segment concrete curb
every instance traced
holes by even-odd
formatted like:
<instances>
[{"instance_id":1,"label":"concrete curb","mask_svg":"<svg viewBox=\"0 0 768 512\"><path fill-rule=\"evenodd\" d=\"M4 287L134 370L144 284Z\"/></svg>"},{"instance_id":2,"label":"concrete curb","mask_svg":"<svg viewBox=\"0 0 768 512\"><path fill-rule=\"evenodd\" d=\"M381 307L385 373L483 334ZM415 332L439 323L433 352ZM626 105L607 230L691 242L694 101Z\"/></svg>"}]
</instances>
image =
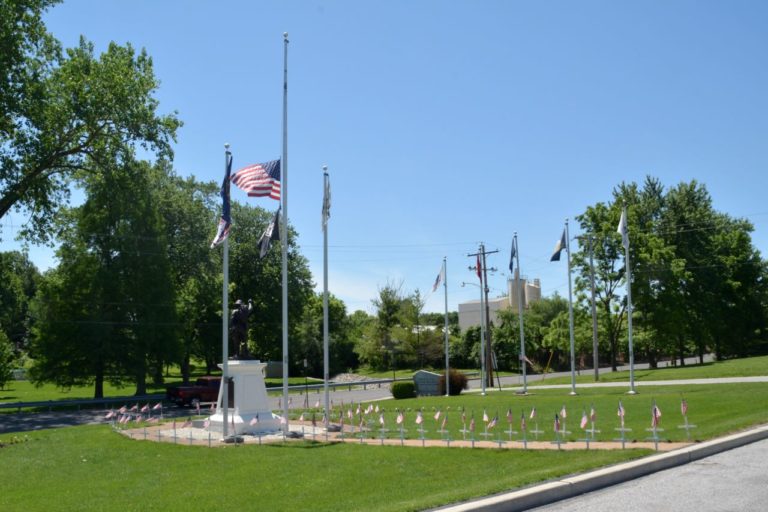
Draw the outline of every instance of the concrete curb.
<instances>
[{"instance_id":1,"label":"concrete curb","mask_svg":"<svg viewBox=\"0 0 768 512\"><path fill-rule=\"evenodd\" d=\"M655 455L621 464L511 492L436 509L440 511L460 512L471 511L496 512L520 511L541 506L644 476L659 471L678 466L738 447L768 438L768 424L754 429L694 445L671 452Z\"/></svg>"}]
</instances>

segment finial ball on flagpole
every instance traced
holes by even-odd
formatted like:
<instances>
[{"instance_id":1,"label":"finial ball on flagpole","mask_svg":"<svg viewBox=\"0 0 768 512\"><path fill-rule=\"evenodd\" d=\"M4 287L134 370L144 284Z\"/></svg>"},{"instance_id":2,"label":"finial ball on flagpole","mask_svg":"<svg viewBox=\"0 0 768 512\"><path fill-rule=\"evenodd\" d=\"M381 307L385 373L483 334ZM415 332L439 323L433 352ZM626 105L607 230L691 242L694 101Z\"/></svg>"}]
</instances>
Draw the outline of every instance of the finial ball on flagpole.
<instances>
[{"instance_id":1,"label":"finial ball on flagpole","mask_svg":"<svg viewBox=\"0 0 768 512\"><path fill-rule=\"evenodd\" d=\"M229 149L230 145L229 143L225 143L224 145L225 149Z\"/></svg>"},{"instance_id":2,"label":"finial ball on flagpole","mask_svg":"<svg viewBox=\"0 0 768 512\"><path fill-rule=\"evenodd\" d=\"M283 35L286 40L288 37L288 32L284 32Z\"/></svg>"},{"instance_id":3,"label":"finial ball on flagpole","mask_svg":"<svg viewBox=\"0 0 768 512\"><path fill-rule=\"evenodd\" d=\"M328 167L327 165L323 165L322 168L324 172L327 172Z\"/></svg>"}]
</instances>

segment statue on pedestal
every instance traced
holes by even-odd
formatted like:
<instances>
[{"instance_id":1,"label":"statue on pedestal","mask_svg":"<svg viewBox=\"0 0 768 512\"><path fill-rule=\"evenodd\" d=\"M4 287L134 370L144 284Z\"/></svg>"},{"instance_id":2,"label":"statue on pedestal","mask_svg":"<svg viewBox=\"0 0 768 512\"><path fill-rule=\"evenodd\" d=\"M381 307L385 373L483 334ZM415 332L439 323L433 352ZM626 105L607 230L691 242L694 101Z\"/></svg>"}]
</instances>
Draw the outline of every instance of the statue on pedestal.
<instances>
[{"instance_id":1,"label":"statue on pedestal","mask_svg":"<svg viewBox=\"0 0 768 512\"><path fill-rule=\"evenodd\" d=\"M233 354L236 359L247 360L252 358L248 348L248 318L252 312L253 308L252 298L248 300L247 306L239 298L235 303L235 307L232 311L230 319L230 338L233 349Z\"/></svg>"}]
</instances>

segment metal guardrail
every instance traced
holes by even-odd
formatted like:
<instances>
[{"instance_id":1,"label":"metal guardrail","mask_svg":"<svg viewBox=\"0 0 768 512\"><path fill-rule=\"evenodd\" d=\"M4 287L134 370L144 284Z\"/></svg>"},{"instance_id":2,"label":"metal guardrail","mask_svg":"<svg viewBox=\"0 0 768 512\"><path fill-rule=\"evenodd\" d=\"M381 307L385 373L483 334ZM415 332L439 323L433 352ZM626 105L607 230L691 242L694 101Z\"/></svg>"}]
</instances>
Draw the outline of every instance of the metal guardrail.
<instances>
[{"instance_id":1,"label":"metal guardrail","mask_svg":"<svg viewBox=\"0 0 768 512\"><path fill-rule=\"evenodd\" d=\"M17 413L29 408L53 410L55 408L64 408L75 407L79 410L84 406L92 407L102 405L106 408L110 405L123 404L134 402L164 400L166 396L163 392L162 394L134 396L109 397L97 399L71 399L4 403L0 403L0 409L17 409ZM329 382L329 388L336 391L340 388L345 388L349 390L360 388L365 389L376 386L380 388L382 384L390 384L394 379L380 379L376 380L370 380L340 383ZM295 385L289 386L289 391L320 390L324 389L324 384L309 384L305 385ZM282 386L267 387L267 393L277 393L282 392ZM397 381L412 380L409 378L398 378Z\"/></svg>"},{"instance_id":2,"label":"metal guardrail","mask_svg":"<svg viewBox=\"0 0 768 512\"><path fill-rule=\"evenodd\" d=\"M63 408L76 407L79 411L82 406L113 405L118 403L125 404L131 402L136 402L156 400L163 400L166 394L162 394L157 394L137 396L117 397L109 397L97 399L71 399L39 401L0 403L0 409L15 409L19 412L24 408L48 409L49 412L54 408Z\"/></svg>"}]
</instances>

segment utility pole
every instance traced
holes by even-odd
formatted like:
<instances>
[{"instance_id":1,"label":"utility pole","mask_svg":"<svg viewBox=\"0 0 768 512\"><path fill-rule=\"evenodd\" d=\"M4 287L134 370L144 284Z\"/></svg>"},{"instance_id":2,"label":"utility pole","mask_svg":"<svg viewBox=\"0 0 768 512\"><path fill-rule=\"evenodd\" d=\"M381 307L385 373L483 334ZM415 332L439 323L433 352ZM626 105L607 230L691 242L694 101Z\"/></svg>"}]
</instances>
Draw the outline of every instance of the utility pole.
<instances>
[{"instance_id":1,"label":"utility pole","mask_svg":"<svg viewBox=\"0 0 768 512\"><path fill-rule=\"evenodd\" d=\"M486 255L493 254L499 252L498 250L490 251L486 251L484 244L481 243L478 252L473 254L469 254L468 257L482 257L482 268L478 271L482 272L482 292L485 298L485 318L486 326L485 330L486 342L485 360L486 372L486 385L493 388L493 356L490 326L490 313L488 299L489 288L487 282L487 272ZM470 267L471 270L478 270L476 267ZM498 270L495 268L490 268L492 272Z\"/></svg>"}]
</instances>

